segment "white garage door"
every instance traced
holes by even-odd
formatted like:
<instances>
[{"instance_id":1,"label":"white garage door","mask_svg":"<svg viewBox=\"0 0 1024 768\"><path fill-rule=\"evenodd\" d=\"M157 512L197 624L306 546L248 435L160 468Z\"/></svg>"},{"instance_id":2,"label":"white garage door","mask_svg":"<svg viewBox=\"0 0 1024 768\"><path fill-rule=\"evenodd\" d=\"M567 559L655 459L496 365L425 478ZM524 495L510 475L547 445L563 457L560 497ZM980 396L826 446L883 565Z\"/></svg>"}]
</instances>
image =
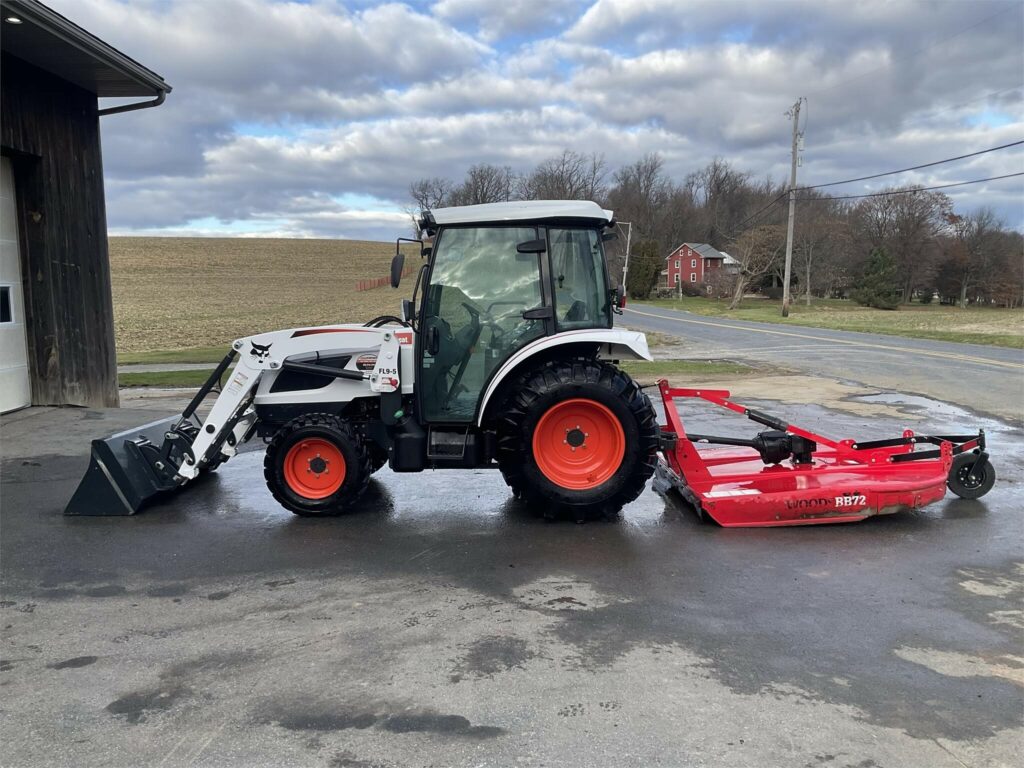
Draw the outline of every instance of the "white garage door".
<instances>
[{"instance_id":1,"label":"white garage door","mask_svg":"<svg viewBox=\"0 0 1024 768\"><path fill-rule=\"evenodd\" d=\"M21 276L21 268L13 178L10 160L4 156L0 161L0 412L7 412L30 405L29 376L27 362L27 342Z\"/></svg>"}]
</instances>

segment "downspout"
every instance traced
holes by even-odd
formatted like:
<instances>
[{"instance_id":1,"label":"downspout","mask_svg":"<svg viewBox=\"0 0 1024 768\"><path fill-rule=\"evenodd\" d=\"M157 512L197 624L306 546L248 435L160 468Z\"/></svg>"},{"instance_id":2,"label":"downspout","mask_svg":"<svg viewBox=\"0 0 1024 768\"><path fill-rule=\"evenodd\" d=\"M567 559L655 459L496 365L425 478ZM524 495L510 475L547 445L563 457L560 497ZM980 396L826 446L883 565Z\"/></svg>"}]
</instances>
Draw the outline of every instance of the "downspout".
<instances>
[{"instance_id":1,"label":"downspout","mask_svg":"<svg viewBox=\"0 0 1024 768\"><path fill-rule=\"evenodd\" d=\"M115 114L156 107L164 103L166 96L166 91L160 91L158 95L154 100L134 103L113 107L98 110L98 116L101 117L107 115Z\"/></svg>"}]
</instances>

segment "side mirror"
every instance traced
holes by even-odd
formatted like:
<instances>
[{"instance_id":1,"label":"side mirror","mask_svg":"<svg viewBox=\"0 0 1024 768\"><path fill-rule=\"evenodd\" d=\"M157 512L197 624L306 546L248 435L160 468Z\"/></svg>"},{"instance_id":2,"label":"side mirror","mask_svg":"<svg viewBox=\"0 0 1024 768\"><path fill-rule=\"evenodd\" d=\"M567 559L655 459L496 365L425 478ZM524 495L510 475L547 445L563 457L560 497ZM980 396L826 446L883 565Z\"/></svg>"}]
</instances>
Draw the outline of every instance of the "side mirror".
<instances>
[{"instance_id":1,"label":"side mirror","mask_svg":"<svg viewBox=\"0 0 1024 768\"><path fill-rule=\"evenodd\" d=\"M535 254L544 253L546 250L546 241L542 238L533 240L522 242L517 245L517 252L521 254Z\"/></svg>"},{"instance_id":2,"label":"side mirror","mask_svg":"<svg viewBox=\"0 0 1024 768\"><path fill-rule=\"evenodd\" d=\"M397 251L391 262L390 277L390 283L392 288L397 288L399 287L404 267L405 256L401 251Z\"/></svg>"},{"instance_id":3,"label":"side mirror","mask_svg":"<svg viewBox=\"0 0 1024 768\"><path fill-rule=\"evenodd\" d=\"M602 242L607 242L617 240L619 236L617 231L612 230L604 232L601 236Z\"/></svg>"},{"instance_id":4,"label":"side mirror","mask_svg":"<svg viewBox=\"0 0 1024 768\"><path fill-rule=\"evenodd\" d=\"M413 301L407 299L403 299L401 305L401 319L407 323L411 323L413 319L414 311Z\"/></svg>"}]
</instances>

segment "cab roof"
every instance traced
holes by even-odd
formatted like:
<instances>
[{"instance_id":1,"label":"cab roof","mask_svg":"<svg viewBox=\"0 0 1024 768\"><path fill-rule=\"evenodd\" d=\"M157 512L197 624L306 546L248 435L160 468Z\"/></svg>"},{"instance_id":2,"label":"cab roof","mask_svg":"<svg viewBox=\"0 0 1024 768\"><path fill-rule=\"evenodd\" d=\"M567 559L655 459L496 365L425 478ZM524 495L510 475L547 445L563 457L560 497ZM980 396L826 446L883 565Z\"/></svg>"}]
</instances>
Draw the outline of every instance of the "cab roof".
<instances>
[{"instance_id":1,"label":"cab roof","mask_svg":"<svg viewBox=\"0 0 1024 768\"><path fill-rule=\"evenodd\" d=\"M423 220L426 225L448 225L558 219L588 220L597 225L606 226L613 221L613 212L602 208L596 203L591 201L561 200L535 200L533 201L516 201L431 209L423 212Z\"/></svg>"}]
</instances>

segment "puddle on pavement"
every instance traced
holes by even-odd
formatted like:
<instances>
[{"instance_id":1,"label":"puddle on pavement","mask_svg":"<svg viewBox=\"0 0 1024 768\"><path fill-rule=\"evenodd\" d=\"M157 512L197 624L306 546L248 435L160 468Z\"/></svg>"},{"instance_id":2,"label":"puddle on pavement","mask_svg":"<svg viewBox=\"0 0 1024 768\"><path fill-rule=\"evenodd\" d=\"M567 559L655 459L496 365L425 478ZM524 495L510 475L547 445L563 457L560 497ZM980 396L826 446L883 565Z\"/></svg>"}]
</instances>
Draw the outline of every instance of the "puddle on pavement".
<instances>
[{"instance_id":1,"label":"puddle on pavement","mask_svg":"<svg viewBox=\"0 0 1024 768\"><path fill-rule=\"evenodd\" d=\"M855 396L849 399L859 402L884 404L896 407L902 413L924 419L930 424L936 424L942 427L944 432L948 428L971 431L978 428L983 429L988 433L1015 433L1019 434L1020 430L1000 420L976 414L963 407L922 396L894 393L877 393Z\"/></svg>"}]
</instances>

